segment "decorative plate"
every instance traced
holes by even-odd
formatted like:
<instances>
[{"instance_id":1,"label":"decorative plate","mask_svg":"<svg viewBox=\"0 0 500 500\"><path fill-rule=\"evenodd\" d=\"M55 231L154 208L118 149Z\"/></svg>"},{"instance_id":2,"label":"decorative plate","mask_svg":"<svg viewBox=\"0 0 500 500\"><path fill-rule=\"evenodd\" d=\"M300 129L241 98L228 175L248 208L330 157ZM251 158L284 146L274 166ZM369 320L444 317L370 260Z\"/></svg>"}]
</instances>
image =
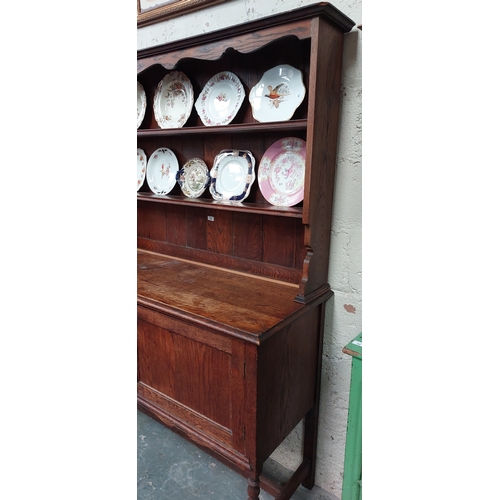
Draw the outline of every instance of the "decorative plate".
<instances>
[{"instance_id":1,"label":"decorative plate","mask_svg":"<svg viewBox=\"0 0 500 500\"><path fill-rule=\"evenodd\" d=\"M193 104L194 96L193 88L191 83L184 73L177 71L173 71L165 76L159 83L155 92L153 104L153 108L156 121L161 129L181 128L187 121L191 113Z\"/></svg>"},{"instance_id":2,"label":"decorative plate","mask_svg":"<svg viewBox=\"0 0 500 500\"><path fill-rule=\"evenodd\" d=\"M264 154L259 165L258 176L258 183L262 194L269 203L276 206L292 206L302 201L304 197L305 163L306 151L306 143L302 139L293 137L288 137L275 142L271 145Z\"/></svg>"},{"instance_id":3,"label":"decorative plate","mask_svg":"<svg viewBox=\"0 0 500 500\"><path fill-rule=\"evenodd\" d=\"M208 167L202 159L198 158L193 158L188 160L180 170L176 173L176 179L181 188L182 192L189 198L197 198L202 195L209 184L210 178Z\"/></svg>"},{"instance_id":4,"label":"decorative plate","mask_svg":"<svg viewBox=\"0 0 500 500\"><path fill-rule=\"evenodd\" d=\"M176 174L179 169L178 161L173 152L167 148L159 148L152 154L147 163L147 173L146 177L148 185L153 192L158 195L166 195L172 190L176 183Z\"/></svg>"},{"instance_id":5,"label":"decorative plate","mask_svg":"<svg viewBox=\"0 0 500 500\"><path fill-rule=\"evenodd\" d=\"M249 195L251 187L255 179L255 159L250 151L242 150L231 150L222 150L215 158L213 167L210 173L211 178L209 190L214 200L221 201L234 201L241 202Z\"/></svg>"},{"instance_id":6,"label":"decorative plate","mask_svg":"<svg viewBox=\"0 0 500 500\"><path fill-rule=\"evenodd\" d=\"M137 80L137 128L139 128L143 120L145 115L146 105L146 95L143 87L141 83Z\"/></svg>"},{"instance_id":7,"label":"decorative plate","mask_svg":"<svg viewBox=\"0 0 500 500\"><path fill-rule=\"evenodd\" d=\"M141 148L137 148L137 192L142 187L146 175L147 159L145 152Z\"/></svg>"},{"instance_id":8,"label":"decorative plate","mask_svg":"<svg viewBox=\"0 0 500 500\"><path fill-rule=\"evenodd\" d=\"M296 109L302 102L305 96L306 89L303 83L301 71L289 65L284 64L275 67L265 72L261 79L251 90L249 96L253 117L260 122L285 121L291 119Z\"/></svg>"},{"instance_id":9,"label":"decorative plate","mask_svg":"<svg viewBox=\"0 0 500 500\"><path fill-rule=\"evenodd\" d=\"M227 71L223 71L212 77L206 84L195 103L195 107L204 125L211 126L225 125L230 123L234 118L241 106L245 96L245 92L240 80L235 74Z\"/></svg>"}]
</instances>

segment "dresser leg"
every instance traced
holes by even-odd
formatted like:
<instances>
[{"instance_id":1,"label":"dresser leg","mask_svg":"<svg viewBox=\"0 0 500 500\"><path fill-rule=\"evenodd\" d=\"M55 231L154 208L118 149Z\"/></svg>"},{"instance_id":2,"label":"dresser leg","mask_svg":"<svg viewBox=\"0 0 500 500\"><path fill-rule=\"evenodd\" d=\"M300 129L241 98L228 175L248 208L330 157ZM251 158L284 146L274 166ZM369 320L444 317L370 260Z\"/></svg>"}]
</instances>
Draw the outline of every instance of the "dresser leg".
<instances>
[{"instance_id":1,"label":"dresser leg","mask_svg":"<svg viewBox=\"0 0 500 500\"><path fill-rule=\"evenodd\" d=\"M258 476L255 480L251 478L248 478L248 485L247 490L248 496L248 500L259 500L260 488L260 480Z\"/></svg>"}]
</instances>

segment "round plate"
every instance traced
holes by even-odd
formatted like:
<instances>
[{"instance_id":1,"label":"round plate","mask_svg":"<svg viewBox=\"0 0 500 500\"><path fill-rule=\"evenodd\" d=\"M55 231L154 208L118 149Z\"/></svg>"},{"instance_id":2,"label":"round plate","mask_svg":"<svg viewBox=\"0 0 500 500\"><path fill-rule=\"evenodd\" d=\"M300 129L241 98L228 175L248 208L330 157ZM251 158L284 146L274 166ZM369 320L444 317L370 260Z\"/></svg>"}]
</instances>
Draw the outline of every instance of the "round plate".
<instances>
[{"instance_id":1,"label":"round plate","mask_svg":"<svg viewBox=\"0 0 500 500\"><path fill-rule=\"evenodd\" d=\"M187 161L181 169L177 172L176 179L180 186L183 193L190 198L197 198L202 195L209 183L210 179L208 168L204 161L199 158L192 158Z\"/></svg>"},{"instance_id":2,"label":"round plate","mask_svg":"<svg viewBox=\"0 0 500 500\"><path fill-rule=\"evenodd\" d=\"M143 87L139 81L137 81L137 128L139 128L143 120L145 115L146 105L146 95Z\"/></svg>"},{"instance_id":3,"label":"round plate","mask_svg":"<svg viewBox=\"0 0 500 500\"><path fill-rule=\"evenodd\" d=\"M166 195L172 190L176 183L176 174L179 169L178 161L173 152L167 148L159 148L152 154L147 163L147 173L146 177L148 185L153 192L158 195Z\"/></svg>"},{"instance_id":4,"label":"round plate","mask_svg":"<svg viewBox=\"0 0 500 500\"><path fill-rule=\"evenodd\" d=\"M141 148L137 148L137 192L142 187L146 175L147 159L145 152Z\"/></svg>"},{"instance_id":5,"label":"round plate","mask_svg":"<svg viewBox=\"0 0 500 500\"><path fill-rule=\"evenodd\" d=\"M255 159L250 151L242 150L223 150L215 157L213 167L210 173L210 192L214 200L221 201L234 201L241 202L249 195L251 187L255 179Z\"/></svg>"},{"instance_id":6,"label":"round plate","mask_svg":"<svg viewBox=\"0 0 500 500\"><path fill-rule=\"evenodd\" d=\"M264 154L259 165L258 176L258 183L262 194L269 203L276 206L291 206L295 205L303 200L304 196L305 163L306 151L306 143L302 139L293 137L287 137L272 144Z\"/></svg>"},{"instance_id":7,"label":"round plate","mask_svg":"<svg viewBox=\"0 0 500 500\"><path fill-rule=\"evenodd\" d=\"M153 108L156 121L162 129L180 128L186 123L191 113L194 97L193 88L191 82L183 72L173 71L165 76L159 83L156 89L154 97Z\"/></svg>"},{"instance_id":8,"label":"round plate","mask_svg":"<svg viewBox=\"0 0 500 500\"><path fill-rule=\"evenodd\" d=\"M291 119L296 109L302 102L305 96L306 89L303 83L301 71L287 64L277 66L265 72L260 81L251 90L249 96L253 117L260 122L285 121Z\"/></svg>"},{"instance_id":9,"label":"round plate","mask_svg":"<svg viewBox=\"0 0 500 500\"><path fill-rule=\"evenodd\" d=\"M227 125L233 120L241 106L245 96L245 92L240 80L235 74L227 71L223 71L212 77L207 83L195 103L195 107L200 118L204 125L209 126Z\"/></svg>"}]
</instances>

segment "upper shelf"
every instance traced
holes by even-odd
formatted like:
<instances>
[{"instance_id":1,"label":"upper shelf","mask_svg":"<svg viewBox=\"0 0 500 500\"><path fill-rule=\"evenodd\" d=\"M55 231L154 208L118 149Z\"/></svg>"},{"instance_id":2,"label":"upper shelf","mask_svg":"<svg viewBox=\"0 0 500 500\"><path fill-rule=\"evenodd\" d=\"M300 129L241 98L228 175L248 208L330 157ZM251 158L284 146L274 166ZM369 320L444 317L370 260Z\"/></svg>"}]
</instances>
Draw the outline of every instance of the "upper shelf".
<instances>
[{"instance_id":1,"label":"upper shelf","mask_svg":"<svg viewBox=\"0 0 500 500\"><path fill-rule=\"evenodd\" d=\"M137 132L138 137L181 135L188 135L234 133L258 133L264 131L269 131L275 129L279 131L290 131L305 130L307 127L307 120L303 119L283 122L254 123L236 124L231 124L224 126L201 126L165 129L138 129Z\"/></svg>"}]
</instances>

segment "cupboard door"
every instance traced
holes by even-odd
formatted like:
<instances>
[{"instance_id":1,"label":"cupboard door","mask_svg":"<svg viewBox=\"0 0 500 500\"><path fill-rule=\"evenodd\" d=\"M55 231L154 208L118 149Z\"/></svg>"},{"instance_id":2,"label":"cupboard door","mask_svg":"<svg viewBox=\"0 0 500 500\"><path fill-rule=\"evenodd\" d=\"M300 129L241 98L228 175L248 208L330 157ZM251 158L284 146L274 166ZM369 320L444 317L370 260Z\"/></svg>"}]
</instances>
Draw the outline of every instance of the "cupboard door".
<instances>
[{"instance_id":1,"label":"cupboard door","mask_svg":"<svg viewBox=\"0 0 500 500\"><path fill-rule=\"evenodd\" d=\"M139 308L138 331L138 390L140 395L182 423L231 447L238 448L241 444L237 442L241 431L233 432L235 426L239 428L239 417L233 411L233 407L240 408L243 395L241 389L241 379L236 375L244 371L243 360L238 354L233 358L233 340L195 325L172 318L157 312Z\"/></svg>"}]
</instances>

